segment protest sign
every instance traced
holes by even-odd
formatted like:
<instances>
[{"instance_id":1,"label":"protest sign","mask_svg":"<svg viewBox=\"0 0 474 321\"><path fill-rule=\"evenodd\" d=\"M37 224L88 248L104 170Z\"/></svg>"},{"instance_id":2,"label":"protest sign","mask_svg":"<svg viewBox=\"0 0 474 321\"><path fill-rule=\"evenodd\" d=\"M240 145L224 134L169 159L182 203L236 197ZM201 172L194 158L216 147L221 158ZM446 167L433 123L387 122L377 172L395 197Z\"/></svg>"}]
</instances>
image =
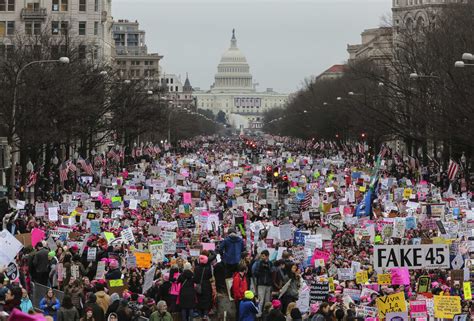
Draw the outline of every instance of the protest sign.
<instances>
[{"instance_id":1,"label":"protest sign","mask_svg":"<svg viewBox=\"0 0 474 321\"><path fill-rule=\"evenodd\" d=\"M364 284L368 282L368 275L367 271L361 271L356 273L356 283L359 284Z\"/></svg>"},{"instance_id":2,"label":"protest sign","mask_svg":"<svg viewBox=\"0 0 474 321\"><path fill-rule=\"evenodd\" d=\"M156 264L159 263L163 262L164 256L164 249L163 242L159 241L154 241L149 243L149 250L152 256L152 262Z\"/></svg>"},{"instance_id":3,"label":"protest sign","mask_svg":"<svg viewBox=\"0 0 474 321\"><path fill-rule=\"evenodd\" d=\"M318 302L325 302L327 299L329 295L329 283L327 282L318 282L314 281L311 283L310 292L310 301L311 303Z\"/></svg>"},{"instance_id":4,"label":"protest sign","mask_svg":"<svg viewBox=\"0 0 474 321\"><path fill-rule=\"evenodd\" d=\"M388 312L385 317L385 321L409 321L408 314L407 312Z\"/></svg>"},{"instance_id":5,"label":"protest sign","mask_svg":"<svg viewBox=\"0 0 474 321\"><path fill-rule=\"evenodd\" d=\"M353 270L350 268L338 268L337 270L338 276L338 280L342 281L346 281L353 280L354 278Z\"/></svg>"},{"instance_id":6,"label":"protest sign","mask_svg":"<svg viewBox=\"0 0 474 321\"><path fill-rule=\"evenodd\" d=\"M17 240L11 233L4 229L0 233L0 265L6 266L15 259L15 257L18 253L23 247L22 243Z\"/></svg>"},{"instance_id":7,"label":"protest sign","mask_svg":"<svg viewBox=\"0 0 474 321\"><path fill-rule=\"evenodd\" d=\"M5 275L12 281L16 280L19 275L19 271L17 266L15 262L10 262L7 267L5 271Z\"/></svg>"},{"instance_id":8,"label":"protest sign","mask_svg":"<svg viewBox=\"0 0 474 321\"><path fill-rule=\"evenodd\" d=\"M463 287L464 299L467 300L472 300L471 282L463 282Z\"/></svg>"},{"instance_id":9,"label":"protest sign","mask_svg":"<svg viewBox=\"0 0 474 321\"><path fill-rule=\"evenodd\" d=\"M119 279L115 280L108 280L107 283L109 291L108 293L111 295L111 294L115 293L119 294L119 295L123 293L123 291L127 289L127 285L125 283L123 279Z\"/></svg>"},{"instance_id":10,"label":"protest sign","mask_svg":"<svg viewBox=\"0 0 474 321\"><path fill-rule=\"evenodd\" d=\"M377 276L378 284L381 285L392 285L391 274L378 274Z\"/></svg>"},{"instance_id":11,"label":"protest sign","mask_svg":"<svg viewBox=\"0 0 474 321\"><path fill-rule=\"evenodd\" d=\"M142 268L146 269L150 268L152 261L152 257L150 253L140 252L135 252L134 254L136 258L136 264L138 268Z\"/></svg>"},{"instance_id":12,"label":"protest sign","mask_svg":"<svg viewBox=\"0 0 474 321\"><path fill-rule=\"evenodd\" d=\"M95 247L91 247L93 248L89 248L87 254L87 261L88 261L92 262L96 260L97 250L97 248Z\"/></svg>"},{"instance_id":13,"label":"protest sign","mask_svg":"<svg viewBox=\"0 0 474 321\"><path fill-rule=\"evenodd\" d=\"M435 244L431 245L374 245L374 268L377 269L405 267L409 269L450 269L449 252L449 247L445 244Z\"/></svg>"},{"instance_id":14,"label":"protest sign","mask_svg":"<svg viewBox=\"0 0 474 321\"><path fill-rule=\"evenodd\" d=\"M427 310L426 301L424 300L413 300L411 301L410 302L410 317L413 318L423 318L427 317Z\"/></svg>"},{"instance_id":15,"label":"protest sign","mask_svg":"<svg viewBox=\"0 0 474 321\"><path fill-rule=\"evenodd\" d=\"M156 267L154 267L145 272L145 274L143 284L143 293L146 293L147 290L152 287L156 269Z\"/></svg>"},{"instance_id":16,"label":"protest sign","mask_svg":"<svg viewBox=\"0 0 474 321\"><path fill-rule=\"evenodd\" d=\"M461 298L458 296L446 296L434 295L434 315L436 318L440 318L453 319L456 314L461 314Z\"/></svg>"},{"instance_id":17,"label":"protest sign","mask_svg":"<svg viewBox=\"0 0 474 321\"><path fill-rule=\"evenodd\" d=\"M392 284L395 285L409 285L410 283L410 277L409 272L407 268L395 268L391 269L391 276Z\"/></svg>"},{"instance_id":18,"label":"protest sign","mask_svg":"<svg viewBox=\"0 0 474 321\"><path fill-rule=\"evenodd\" d=\"M424 293L429 292L430 287L431 283L431 278L428 276L420 276L418 280L418 285L417 292L420 293Z\"/></svg>"},{"instance_id":19,"label":"protest sign","mask_svg":"<svg viewBox=\"0 0 474 321\"><path fill-rule=\"evenodd\" d=\"M381 319L385 318L385 315L390 312L406 312L407 308L405 300L405 296L403 292L393 294L386 296L384 296L377 298L376 305L377 305L379 318Z\"/></svg>"}]
</instances>

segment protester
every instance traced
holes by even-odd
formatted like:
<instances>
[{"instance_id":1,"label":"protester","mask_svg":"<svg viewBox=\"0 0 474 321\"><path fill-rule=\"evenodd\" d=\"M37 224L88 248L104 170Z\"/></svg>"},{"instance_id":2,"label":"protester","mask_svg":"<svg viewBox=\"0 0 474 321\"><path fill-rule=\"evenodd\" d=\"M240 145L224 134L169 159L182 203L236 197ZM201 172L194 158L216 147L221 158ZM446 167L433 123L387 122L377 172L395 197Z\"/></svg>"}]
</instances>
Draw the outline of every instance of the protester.
<instances>
[{"instance_id":1,"label":"protester","mask_svg":"<svg viewBox=\"0 0 474 321\"><path fill-rule=\"evenodd\" d=\"M198 259L198 263L194 270L194 280L193 280L196 285L195 289L197 296L197 302L196 307L199 313L202 320L208 320L208 315L213 303L212 298L212 289L211 280L213 277L212 268L209 263L209 259L207 255L201 254Z\"/></svg>"},{"instance_id":2,"label":"protester","mask_svg":"<svg viewBox=\"0 0 474 321\"><path fill-rule=\"evenodd\" d=\"M255 321L259 312L259 308L258 307L259 303L257 297L256 299L252 291L246 291L244 295L244 300L242 300L240 304L239 317L239 321Z\"/></svg>"},{"instance_id":3,"label":"protester","mask_svg":"<svg viewBox=\"0 0 474 321\"><path fill-rule=\"evenodd\" d=\"M97 321L105 321L105 312L103 308L97 303L97 299L96 295L93 293L91 294L90 294L87 302L85 305L84 311L87 312L87 310L88 310L92 311L94 320Z\"/></svg>"},{"instance_id":4,"label":"protester","mask_svg":"<svg viewBox=\"0 0 474 321\"><path fill-rule=\"evenodd\" d=\"M172 321L173 319L171 315L167 310L167 305L165 301L159 301L157 304L158 311L153 312L150 317L149 320L150 321Z\"/></svg>"},{"instance_id":5,"label":"protester","mask_svg":"<svg viewBox=\"0 0 474 321\"><path fill-rule=\"evenodd\" d=\"M45 286L48 286L49 271L48 270L49 262L48 255L49 251L44 247L42 242L38 242L36 246L36 252L33 258L32 265L33 263L33 268L35 272L35 280L39 283Z\"/></svg>"},{"instance_id":6,"label":"protester","mask_svg":"<svg viewBox=\"0 0 474 321\"><path fill-rule=\"evenodd\" d=\"M33 305L28 295L28 294L27 290L23 288L22 291L22 296L20 306L21 311L25 313L29 313L32 309L33 311Z\"/></svg>"},{"instance_id":7,"label":"protester","mask_svg":"<svg viewBox=\"0 0 474 321\"><path fill-rule=\"evenodd\" d=\"M271 271L273 266L269 260L269 250L263 250L260 255L260 259L253 264L252 269L252 274L256 279L258 297L261 301L260 304L259 318L261 315L263 306L266 302L270 302L271 297L272 285L272 275Z\"/></svg>"},{"instance_id":8,"label":"protester","mask_svg":"<svg viewBox=\"0 0 474 321\"><path fill-rule=\"evenodd\" d=\"M79 313L75 306L73 304L71 297L67 295L65 295L62 301L61 306L57 313L57 321L79 321L80 318Z\"/></svg>"},{"instance_id":9,"label":"protester","mask_svg":"<svg viewBox=\"0 0 474 321\"><path fill-rule=\"evenodd\" d=\"M184 263L183 272L178 279L178 283L181 285L179 293L179 301L178 305L181 310L182 321L191 321L193 317L193 312L196 306L195 299L196 301L196 293L195 289L194 276L191 264L189 262Z\"/></svg>"},{"instance_id":10,"label":"protester","mask_svg":"<svg viewBox=\"0 0 474 321\"><path fill-rule=\"evenodd\" d=\"M52 288L49 288L46 293L45 297L41 299L39 303L39 307L43 312L46 316L50 316L53 317L54 321L57 321L57 311L58 311L60 307L60 303L58 299L56 297L54 292Z\"/></svg>"},{"instance_id":11,"label":"protester","mask_svg":"<svg viewBox=\"0 0 474 321\"><path fill-rule=\"evenodd\" d=\"M233 294L233 298L235 302L236 312L236 320L239 320L240 303L244 298L245 293L248 289L247 278L247 266L244 264L240 264L238 270L238 272L234 273L232 287Z\"/></svg>"},{"instance_id":12,"label":"protester","mask_svg":"<svg viewBox=\"0 0 474 321\"><path fill-rule=\"evenodd\" d=\"M242 238L237 235L236 229L230 227L228 231L228 236L223 240L219 248L223 256L222 259L226 266L226 271L227 271L226 275L233 275L237 268L238 263L240 262L241 254L244 250L243 242Z\"/></svg>"}]
</instances>

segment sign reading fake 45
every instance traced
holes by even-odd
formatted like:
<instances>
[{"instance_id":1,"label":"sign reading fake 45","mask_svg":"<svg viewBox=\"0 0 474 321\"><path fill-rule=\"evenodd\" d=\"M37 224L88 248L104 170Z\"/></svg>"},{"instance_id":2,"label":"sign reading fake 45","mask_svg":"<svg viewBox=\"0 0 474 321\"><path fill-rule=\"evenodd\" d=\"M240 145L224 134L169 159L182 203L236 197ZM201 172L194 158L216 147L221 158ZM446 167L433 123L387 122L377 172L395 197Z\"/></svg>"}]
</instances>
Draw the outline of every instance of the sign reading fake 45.
<instances>
[{"instance_id":1,"label":"sign reading fake 45","mask_svg":"<svg viewBox=\"0 0 474 321\"><path fill-rule=\"evenodd\" d=\"M450 269L449 253L449 247L444 244L432 244L428 245L395 245L391 246L385 245L378 245L374 246L374 269L394 268L403 267L410 269L436 269L441 268Z\"/></svg>"}]
</instances>

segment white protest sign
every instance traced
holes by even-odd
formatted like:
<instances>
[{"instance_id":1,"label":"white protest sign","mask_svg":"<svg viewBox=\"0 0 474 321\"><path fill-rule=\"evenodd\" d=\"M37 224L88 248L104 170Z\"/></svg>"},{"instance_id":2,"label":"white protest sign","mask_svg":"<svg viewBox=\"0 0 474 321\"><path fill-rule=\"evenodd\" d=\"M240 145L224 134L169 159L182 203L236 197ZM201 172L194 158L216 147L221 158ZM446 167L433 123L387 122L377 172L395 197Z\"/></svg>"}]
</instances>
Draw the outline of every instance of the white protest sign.
<instances>
[{"instance_id":1,"label":"white protest sign","mask_svg":"<svg viewBox=\"0 0 474 321\"><path fill-rule=\"evenodd\" d=\"M48 209L48 218L50 221L54 221L54 222L58 221L58 208L56 207L51 207L49 208Z\"/></svg>"},{"instance_id":2,"label":"white protest sign","mask_svg":"<svg viewBox=\"0 0 474 321\"><path fill-rule=\"evenodd\" d=\"M23 247L22 243L17 240L11 233L4 229L0 233L0 266L7 266L10 262L14 260L15 257L18 253Z\"/></svg>"},{"instance_id":3,"label":"white protest sign","mask_svg":"<svg viewBox=\"0 0 474 321\"><path fill-rule=\"evenodd\" d=\"M404 267L410 269L449 269L450 267L449 247L445 244L432 244L428 245L374 245L374 268L377 269Z\"/></svg>"},{"instance_id":4,"label":"white protest sign","mask_svg":"<svg viewBox=\"0 0 474 321\"><path fill-rule=\"evenodd\" d=\"M130 243L134 243L135 241L135 240L132 229L133 228L129 227L128 228L121 231L121 234L122 238L126 240Z\"/></svg>"}]
</instances>

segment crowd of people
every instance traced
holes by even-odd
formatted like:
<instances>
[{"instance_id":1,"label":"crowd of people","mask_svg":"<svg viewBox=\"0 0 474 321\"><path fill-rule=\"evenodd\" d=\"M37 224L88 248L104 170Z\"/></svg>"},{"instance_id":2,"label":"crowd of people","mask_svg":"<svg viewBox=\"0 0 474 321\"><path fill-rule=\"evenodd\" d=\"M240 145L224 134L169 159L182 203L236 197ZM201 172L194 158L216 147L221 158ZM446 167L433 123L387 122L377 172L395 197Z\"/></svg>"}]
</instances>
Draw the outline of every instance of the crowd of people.
<instances>
[{"instance_id":1,"label":"crowd of people","mask_svg":"<svg viewBox=\"0 0 474 321\"><path fill-rule=\"evenodd\" d=\"M472 318L471 261L474 213L467 165L460 168L453 178L434 161L425 166L404 158L385 146L376 154L364 144L306 141L277 137L221 137L211 136L183 142L175 149L161 151L152 157L132 157L126 161L110 159L106 165L96 162L91 181L80 178L91 175L77 166L78 175L69 175L56 193L37 193L34 202L18 200L4 216L0 244L0 265L4 267L0 277L6 280L0 286L0 306L3 318L12 320L131 321L147 318L151 321L192 320L282 321L365 320L429 320L435 318ZM439 249L430 266L415 266L406 249L425 254L426 245ZM406 254L402 259L396 254L382 256L383 250L401 250ZM422 258L430 259L430 251Z\"/></svg>"}]
</instances>

